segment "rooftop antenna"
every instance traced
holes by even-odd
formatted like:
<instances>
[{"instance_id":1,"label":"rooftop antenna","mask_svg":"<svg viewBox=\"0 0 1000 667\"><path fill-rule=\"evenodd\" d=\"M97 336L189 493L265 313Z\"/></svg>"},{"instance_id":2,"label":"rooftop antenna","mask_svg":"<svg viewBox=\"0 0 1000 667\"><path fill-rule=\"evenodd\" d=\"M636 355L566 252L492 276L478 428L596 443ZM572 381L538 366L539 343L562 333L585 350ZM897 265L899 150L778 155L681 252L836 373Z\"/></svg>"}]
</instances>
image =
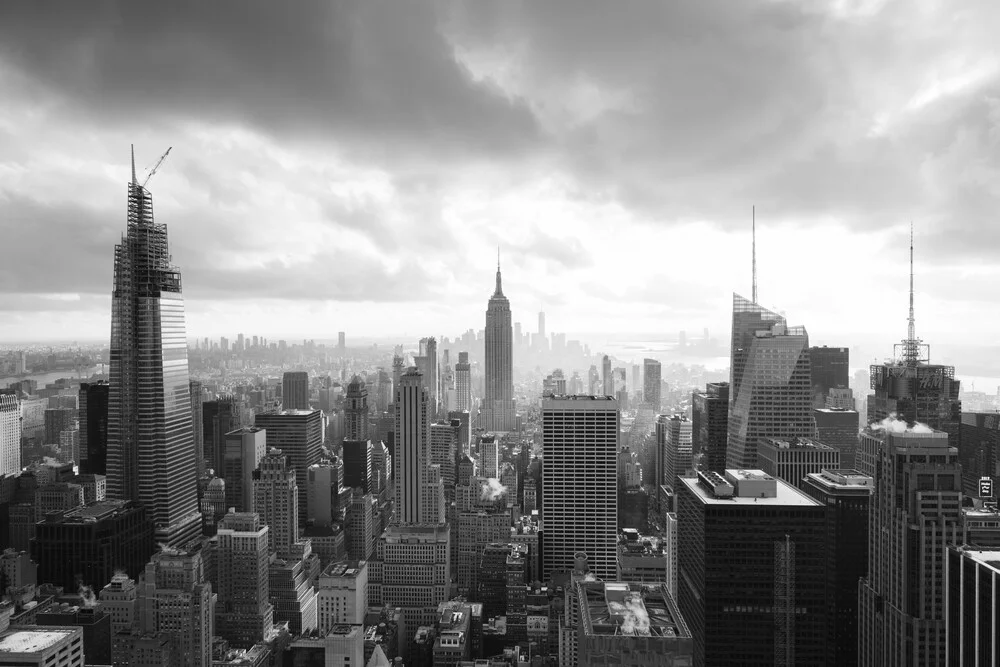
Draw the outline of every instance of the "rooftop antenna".
<instances>
[{"instance_id":1,"label":"rooftop antenna","mask_svg":"<svg viewBox=\"0 0 1000 667\"><path fill-rule=\"evenodd\" d=\"M131 157L132 179L132 185L137 185L137 181L135 164L134 151L134 144L131 144Z\"/></svg>"},{"instance_id":2,"label":"rooftop antenna","mask_svg":"<svg viewBox=\"0 0 1000 667\"><path fill-rule=\"evenodd\" d=\"M757 305L757 271L756 254L755 231L755 206L752 206L752 277L753 281L752 288L752 302Z\"/></svg>"},{"instance_id":3,"label":"rooftop antenna","mask_svg":"<svg viewBox=\"0 0 1000 667\"><path fill-rule=\"evenodd\" d=\"M909 286L909 305L907 338L896 346L901 348L901 361L908 366L916 366L922 363L929 363L929 346L916 337L915 328L914 301L914 264L913 225L911 221L910 238L910 263Z\"/></svg>"},{"instance_id":4,"label":"rooftop antenna","mask_svg":"<svg viewBox=\"0 0 1000 667\"><path fill-rule=\"evenodd\" d=\"M914 341L916 337L915 334L914 295L914 265L913 242L913 225L911 220L910 239L910 265L909 288L909 305L908 328L908 341Z\"/></svg>"}]
</instances>

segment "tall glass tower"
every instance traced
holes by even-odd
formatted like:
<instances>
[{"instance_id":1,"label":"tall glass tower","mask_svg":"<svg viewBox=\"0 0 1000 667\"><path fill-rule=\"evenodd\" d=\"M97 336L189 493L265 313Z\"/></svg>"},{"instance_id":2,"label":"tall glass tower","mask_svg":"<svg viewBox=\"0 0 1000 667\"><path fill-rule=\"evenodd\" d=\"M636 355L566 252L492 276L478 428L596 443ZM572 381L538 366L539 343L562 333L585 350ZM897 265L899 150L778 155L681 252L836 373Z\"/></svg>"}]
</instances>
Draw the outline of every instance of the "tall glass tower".
<instances>
[{"instance_id":1,"label":"tall glass tower","mask_svg":"<svg viewBox=\"0 0 1000 667\"><path fill-rule=\"evenodd\" d=\"M108 497L141 502L154 522L156 541L173 546L183 544L200 532L196 485L196 459L192 427L186 336L180 271L170 264L166 225L154 223L151 194L136 181L133 155L133 180L128 187L127 231L115 249L110 356L110 383L108 421L107 489Z\"/></svg>"},{"instance_id":2,"label":"tall glass tower","mask_svg":"<svg viewBox=\"0 0 1000 667\"><path fill-rule=\"evenodd\" d=\"M516 418L513 394L513 365L512 352L513 334L509 301L502 293L500 266L498 260L495 291L489 301L486 313L485 340L485 381L483 405L483 427L489 431L514 431Z\"/></svg>"}]
</instances>

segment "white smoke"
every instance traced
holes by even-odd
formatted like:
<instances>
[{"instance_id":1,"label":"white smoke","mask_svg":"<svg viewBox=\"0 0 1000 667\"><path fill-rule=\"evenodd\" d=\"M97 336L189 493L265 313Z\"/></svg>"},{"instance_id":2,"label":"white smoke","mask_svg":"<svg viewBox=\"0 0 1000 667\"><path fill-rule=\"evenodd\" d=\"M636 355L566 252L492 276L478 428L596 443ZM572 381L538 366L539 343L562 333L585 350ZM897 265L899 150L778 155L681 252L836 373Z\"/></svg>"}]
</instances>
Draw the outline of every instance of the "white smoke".
<instances>
[{"instance_id":1,"label":"white smoke","mask_svg":"<svg viewBox=\"0 0 1000 667\"><path fill-rule=\"evenodd\" d=\"M481 493L480 500L485 501L494 501L502 495L506 494L507 489L497 478L489 478L483 480L481 484Z\"/></svg>"},{"instance_id":2,"label":"white smoke","mask_svg":"<svg viewBox=\"0 0 1000 667\"><path fill-rule=\"evenodd\" d=\"M61 465L60 461L52 457L48 456L43 456L43 463L45 466L54 467Z\"/></svg>"},{"instance_id":3,"label":"white smoke","mask_svg":"<svg viewBox=\"0 0 1000 667\"><path fill-rule=\"evenodd\" d=\"M597 580L596 576L592 573L591 572L587 572L583 578L582 581L587 582L592 582L597 581Z\"/></svg>"},{"instance_id":4,"label":"white smoke","mask_svg":"<svg viewBox=\"0 0 1000 667\"><path fill-rule=\"evenodd\" d=\"M623 619L621 627L622 634L633 635L650 635L650 618L640 597L636 596L628 596L624 603Z\"/></svg>"},{"instance_id":5,"label":"white smoke","mask_svg":"<svg viewBox=\"0 0 1000 667\"><path fill-rule=\"evenodd\" d=\"M78 588L78 595L82 598L84 607L93 607L97 606L98 602L97 598L91 586L80 584Z\"/></svg>"},{"instance_id":6,"label":"white smoke","mask_svg":"<svg viewBox=\"0 0 1000 667\"><path fill-rule=\"evenodd\" d=\"M869 425L871 430L876 431L883 431L889 433L909 433L926 434L934 432L932 428L922 423L916 421L912 427L904 420L899 419L896 413L892 413L880 422L874 422Z\"/></svg>"},{"instance_id":7,"label":"white smoke","mask_svg":"<svg viewBox=\"0 0 1000 667\"><path fill-rule=\"evenodd\" d=\"M181 555L182 551L166 543L156 542L160 552L172 556Z\"/></svg>"}]
</instances>

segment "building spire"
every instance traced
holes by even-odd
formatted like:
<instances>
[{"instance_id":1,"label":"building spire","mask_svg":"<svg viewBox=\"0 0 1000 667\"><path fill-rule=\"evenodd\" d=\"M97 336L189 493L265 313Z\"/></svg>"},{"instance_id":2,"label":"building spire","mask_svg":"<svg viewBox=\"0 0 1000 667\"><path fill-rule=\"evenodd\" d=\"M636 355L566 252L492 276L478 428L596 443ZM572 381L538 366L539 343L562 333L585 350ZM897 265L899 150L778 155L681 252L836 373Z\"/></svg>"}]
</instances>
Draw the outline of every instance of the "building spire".
<instances>
[{"instance_id":1,"label":"building spire","mask_svg":"<svg viewBox=\"0 0 1000 667\"><path fill-rule=\"evenodd\" d=\"M757 273L756 252L755 229L755 206L752 206L752 302L757 305Z\"/></svg>"},{"instance_id":2,"label":"building spire","mask_svg":"<svg viewBox=\"0 0 1000 667\"><path fill-rule=\"evenodd\" d=\"M910 238L910 264L909 287L909 303L908 326L908 341L916 341L915 328L914 299L914 264L913 241L913 225L911 221Z\"/></svg>"},{"instance_id":3,"label":"building spire","mask_svg":"<svg viewBox=\"0 0 1000 667\"><path fill-rule=\"evenodd\" d=\"M134 143L131 146L131 158L132 180L132 184L133 186L137 185L137 180L135 164L134 151Z\"/></svg>"},{"instance_id":4,"label":"building spire","mask_svg":"<svg viewBox=\"0 0 1000 667\"><path fill-rule=\"evenodd\" d=\"M497 270L496 275L496 284L494 296L502 296L501 276L500 263L500 247L498 244Z\"/></svg>"}]
</instances>

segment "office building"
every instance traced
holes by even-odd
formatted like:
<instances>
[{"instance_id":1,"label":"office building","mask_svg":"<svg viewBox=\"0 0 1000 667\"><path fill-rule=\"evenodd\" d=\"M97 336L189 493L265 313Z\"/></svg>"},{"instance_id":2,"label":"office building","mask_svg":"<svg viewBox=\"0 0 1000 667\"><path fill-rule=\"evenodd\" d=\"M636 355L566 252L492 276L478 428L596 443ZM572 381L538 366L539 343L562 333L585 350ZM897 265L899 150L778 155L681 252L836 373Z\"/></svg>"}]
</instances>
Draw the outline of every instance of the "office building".
<instances>
[{"instance_id":1,"label":"office building","mask_svg":"<svg viewBox=\"0 0 1000 667\"><path fill-rule=\"evenodd\" d=\"M601 378L602 386L601 393L606 396L614 396L614 380L612 372L611 360L608 355L604 355L602 359L602 365Z\"/></svg>"},{"instance_id":2,"label":"office building","mask_svg":"<svg viewBox=\"0 0 1000 667\"><path fill-rule=\"evenodd\" d=\"M616 581L582 581L575 581L572 592L573 604L578 611L578 666L583 667L596 667L611 664L627 667L678 666L692 665L693 647L692 635L674 599L663 584Z\"/></svg>"},{"instance_id":3,"label":"office building","mask_svg":"<svg viewBox=\"0 0 1000 667\"><path fill-rule=\"evenodd\" d=\"M595 576L611 581L616 572L617 515L618 509L616 465L620 427L620 414L616 400L609 397L568 396L542 399L543 490L542 513L544 520L544 547L542 555L542 576L545 581L554 571L570 569L573 565L573 554L582 550L590 556L591 568Z\"/></svg>"},{"instance_id":4,"label":"office building","mask_svg":"<svg viewBox=\"0 0 1000 667\"><path fill-rule=\"evenodd\" d=\"M256 513L229 512L218 524L217 545L214 555L217 574L216 633L236 648L248 649L270 633L274 621L269 586L269 561L268 526L264 525Z\"/></svg>"},{"instance_id":5,"label":"office building","mask_svg":"<svg viewBox=\"0 0 1000 667\"><path fill-rule=\"evenodd\" d=\"M661 408L662 374L661 363L657 360L646 358L643 363L643 402L648 408L658 412Z\"/></svg>"},{"instance_id":6,"label":"office building","mask_svg":"<svg viewBox=\"0 0 1000 667\"><path fill-rule=\"evenodd\" d=\"M47 408L44 413L44 440L45 444L59 444L60 440L60 434L64 431L69 430L78 417L78 410L70 408Z\"/></svg>"},{"instance_id":7,"label":"office building","mask_svg":"<svg viewBox=\"0 0 1000 667\"><path fill-rule=\"evenodd\" d=\"M1000 413L963 412L961 416L960 435L958 448L959 458L962 468L962 491L968 496L973 497L978 496L978 482L981 477L991 477L995 489L1000 489L1000 432Z\"/></svg>"},{"instance_id":8,"label":"office building","mask_svg":"<svg viewBox=\"0 0 1000 667\"><path fill-rule=\"evenodd\" d=\"M196 477L199 481L205 477L205 465L203 415L204 387L200 381L193 380L189 382L189 391L191 410L191 427L195 453Z\"/></svg>"},{"instance_id":9,"label":"office building","mask_svg":"<svg viewBox=\"0 0 1000 667\"><path fill-rule=\"evenodd\" d=\"M136 608L137 614L137 635L165 634L170 637L182 664L193 667L212 667L212 639L214 632L216 596L204 575L204 566L200 549L187 547L181 549L168 548L154 555L145 568L144 578L139 582Z\"/></svg>"},{"instance_id":10,"label":"office building","mask_svg":"<svg viewBox=\"0 0 1000 667\"><path fill-rule=\"evenodd\" d=\"M349 560L345 562L331 564L320 574L317 593L318 628L322 634L327 634L335 624L360 625L364 623L365 612L368 606L368 563L364 561Z\"/></svg>"},{"instance_id":11,"label":"office building","mask_svg":"<svg viewBox=\"0 0 1000 667\"><path fill-rule=\"evenodd\" d=\"M811 381L813 397L813 406L818 408L825 407L827 397L831 389L840 388L847 388L849 384L849 348L843 347L829 347L825 346L809 347Z\"/></svg>"},{"instance_id":12,"label":"office building","mask_svg":"<svg viewBox=\"0 0 1000 667\"><path fill-rule=\"evenodd\" d=\"M638 530L630 528L620 529L617 548L618 554L616 580L644 583L667 583L667 589L671 589L671 579L676 582L676 572L671 578L671 566L666 548L666 540L662 537L640 534Z\"/></svg>"},{"instance_id":13,"label":"office building","mask_svg":"<svg viewBox=\"0 0 1000 667\"><path fill-rule=\"evenodd\" d=\"M370 494L353 493L346 513L345 526L345 540L347 559L356 561L367 560L373 556L376 545L376 541L381 531L380 517L378 515L378 501Z\"/></svg>"},{"instance_id":14,"label":"office building","mask_svg":"<svg viewBox=\"0 0 1000 667\"><path fill-rule=\"evenodd\" d=\"M110 384L108 426L108 497L144 503L154 523L157 541L173 545L184 543L199 533L201 521L197 501L195 452L192 431L183 300L180 271L170 264L166 225L154 223L151 194L137 182L134 176L128 188L128 217L126 234L115 248L115 256L110 355Z\"/></svg>"},{"instance_id":15,"label":"office building","mask_svg":"<svg viewBox=\"0 0 1000 667\"><path fill-rule=\"evenodd\" d=\"M136 606L138 591L135 580L122 571L117 571L112 577L109 583L100 590L100 600L102 608L107 612L110 618L112 635L133 630L136 618Z\"/></svg>"},{"instance_id":16,"label":"office building","mask_svg":"<svg viewBox=\"0 0 1000 667\"><path fill-rule=\"evenodd\" d=\"M83 651L87 664L111 664L112 660L110 616L99 606L80 606L64 602L53 605L46 610L37 614L35 622L40 627L52 626L79 627L83 632Z\"/></svg>"},{"instance_id":17,"label":"office building","mask_svg":"<svg viewBox=\"0 0 1000 667\"><path fill-rule=\"evenodd\" d=\"M83 631L82 627L66 626L43 626L27 625L14 627L0 633L0 666L23 667L85 667L85 658L83 644Z\"/></svg>"},{"instance_id":18,"label":"office building","mask_svg":"<svg viewBox=\"0 0 1000 667\"><path fill-rule=\"evenodd\" d=\"M81 383L78 397L80 437L80 454L79 469L82 474L95 474L106 475L107 469L108 423L109 396L110 386L105 380L92 383Z\"/></svg>"},{"instance_id":19,"label":"office building","mask_svg":"<svg viewBox=\"0 0 1000 667\"><path fill-rule=\"evenodd\" d=\"M356 374L346 388L344 403L344 441L364 441L369 439L369 419L368 390L366 385Z\"/></svg>"},{"instance_id":20,"label":"office building","mask_svg":"<svg viewBox=\"0 0 1000 667\"><path fill-rule=\"evenodd\" d=\"M468 352L459 352L458 361L455 368L456 411L472 411L472 393L471 370Z\"/></svg>"},{"instance_id":21,"label":"office building","mask_svg":"<svg viewBox=\"0 0 1000 667\"><path fill-rule=\"evenodd\" d=\"M441 480L431 478L429 447L430 443L429 396L420 373L412 367L400 378L400 385L396 395L396 441L394 466L395 472L395 510L398 524L412 524L425 523L436 517L444 508L429 505L428 486ZM443 505L443 485L441 489Z\"/></svg>"},{"instance_id":22,"label":"office building","mask_svg":"<svg viewBox=\"0 0 1000 667\"><path fill-rule=\"evenodd\" d=\"M462 423L456 419L451 421L440 421L430 426L430 464L440 466L442 480L444 487L445 501L450 504L454 499L456 460L456 455L459 450L459 435Z\"/></svg>"},{"instance_id":23,"label":"office building","mask_svg":"<svg viewBox=\"0 0 1000 667\"><path fill-rule=\"evenodd\" d=\"M693 392L692 399L692 451L694 456L700 456L701 468L718 472L724 471L726 463L726 449L728 434L729 382L708 383L705 390Z\"/></svg>"},{"instance_id":24,"label":"office building","mask_svg":"<svg viewBox=\"0 0 1000 667\"><path fill-rule=\"evenodd\" d=\"M667 419L663 432L665 436L663 459L664 469L662 483L671 488L676 488L676 477L685 475L693 469L693 454L692 449L693 423L682 415L673 415Z\"/></svg>"},{"instance_id":25,"label":"office building","mask_svg":"<svg viewBox=\"0 0 1000 667\"><path fill-rule=\"evenodd\" d=\"M254 472L254 510L259 516L264 525L268 526L269 551L286 555L298 539L299 513L298 499L299 495L295 471L292 467L291 459L278 449L272 447Z\"/></svg>"},{"instance_id":26,"label":"office building","mask_svg":"<svg viewBox=\"0 0 1000 667\"><path fill-rule=\"evenodd\" d=\"M225 503L227 508L233 508L238 512L252 511L254 504L253 471L257 469L260 462L267 452L267 434L264 429L254 426L248 426L228 432L224 436L224 463L223 476L225 480Z\"/></svg>"},{"instance_id":27,"label":"office building","mask_svg":"<svg viewBox=\"0 0 1000 667\"><path fill-rule=\"evenodd\" d=\"M808 350L808 336L804 327L788 327L783 317L768 311L734 293L732 365L727 455L727 466L736 469L757 468L757 442L764 437L792 438L813 436L815 426L812 418L810 360Z\"/></svg>"},{"instance_id":28,"label":"office building","mask_svg":"<svg viewBox=\"0 0 1000 667\"><path fill-rule=\"evenodd\" d=\"M307 372L284 372L282 379L282 406L284 410L299 410L310 411L309 398L309 378Z\"/></svg>"},{"instance_id":29,"label":"office building","mask_svg":"<svg viewBox=\"0 0 1000 667\"><path fill-rule=\"evenodd\" d=\"M202 407L203 444L204 455L208 466L218 474L226 469L225 457L226 447L226 434L244 426L241 414L242 405L235 397L231 396L221 396L217 399L203 402Z\"/></svg>"},{"instance_id":30,"label":"office building","mask_svg":"<svg viewBox=\"0 0 1000 667\"><path fill-rule=\"evenodd\" d=\"M802 491L826 507L825 554L826 592L829 617L827 624L827 664L846 667L858 664L858 581L868 575L868 531L870 502L875 480L854 470L841 469L808 474L801 487Z\"/></svg>"},{"instance_id":31,"label":"office building","mask_svg":"<svg viewBox=\"0 0 1000 667\"><path fill-rule=\"evenodd\" d=\"M113 574L119 569L136 578L155 549L153 528L145 508L130 501L102 500L61 513L50 514L35 526L35 536L31 548L32 558L38 565L38 581L51 583L75 592L81 583L96 588L111 580Z\"/></svg>"},{"instance_id":32,"label":"office building","mask_svg":"<svg viewBox=\"0 0 1000 667\"><path fill-rule=\"evenodd\" d=\"M309 467L307 476L308 496L306 524L315 527L330 527L336 522L342 520L350 498L351 490L344 485L344 476L343 465L339 459L324 459Z\"/></svg>"},{"instance_id":33,"label":"office building","mask_svg":"<svg viewBox=\"0 0 1000 667\"><path fill-rule=\"evenodd\" d=\"M499 443L497 436L491 434L482 436L479 444L480 460L479 465L480 475L488 479L498 479L500 462Z\"/></svg>"},{"instance_id":34,"label":"office building","mask_svg":"<svg viewBox=\"0 0 1000 667\"><path fill-rule=\"evenodd\" d=\"M389 500L388 495L390 480L392 476L392 458L386 445L380 441L376 441L372 447L372 482L371 486L373 495L384 500Z\"/></svg>"},{"instance_id":35,"label":"office building","mask_svg":"<svg viewBox=\"0 0 1000 667\"><path fill-rule=\"evenodd\" d=\"M949 435L941 431L909 432L865 432L861 446L876 444L875 489L871 502L868 551L870 573L861 581L859 596L859 664L865 667L907 665L920 667L946 664L945 603L946 595L944 557L948 545L962 542L962 513L961 472L956 449L949 446Z\"/></svg>"},{"instance_id":36,"label":"office building","mask_svg":"<svg viewBox=\"0 0 1000 667\"><path fill-rule=\"evenodd\" d=\"M758 460L761 470L768 474L781 479L793 486L801 488L806 475L824 470L835 470L841 468L839 455L839 451L817 440L806 438L785 439L777 438L762 438L758 444Z\"/></svg>"},{"instance_id":37,"label":"office building","mask_svg":"<svg viewBox=\"0 0 1000 667\"><path fill-rule=\"evenodd\" d=\"M318 577L322 567L319 557L312 552L311 540L305 539L295 543L283 554L279 553L271 561L268 572L271 601L274 611L274 620L275 624L288 623L292 635L309 632L317 626L317 598L313 583Z\"/></svg>"},{"instance_id":38,"label":"office building","mask_svg":"<svg viewBox=\"0 0 1000 667\"><path fill-rule=\"evenodd\" d=\"M838 450L840 454L840 467L847 469L855 468L860 427L859 416L858 412L852 409L840 408L817 408L812 411L816 426L816 439Z\"/></svg>"},{"instance_id":39,"label":"office building","mask_svg":"<svg viewBox=\"0 0 1000 667\"><path fill-rule=\"evenodd\" d=\"M403 609L408 627L433 626L437 616L437 605L451 598L450 571L450 527L446 525L426 526L391 526L380 538L375 559L369 562L369 607L390 604Z\"/></svg>"},{"instance_id":40,"label":"office building","mask_svg":"<svg viewBox=\"0 0 1000 667\"><path fill-rule=\"evenodd\" d=\"M945 553L946 585L945 603L947 607L945 618L945 633L947 644L947 662L942 664L957 667L991 667L1000 663L1000 628L998 624L998 612L1000 605L1000 551L950 545Z\"/></svg>"},{"instance_id":41,"label":"office building","mask_svg":"<svg viewBox=\"0 0 1000 667\"><path fill-rule=\"evenodd\" d=\"M725 477L713 471L701 471L693 478L682 478L677 488L679 607L694 636L694 665L824 665L827 658L826 632L828 619L824 562L826 508L791 485L757 470L726 470Z\"/></svg>"},{"instance_id":42,"label":"office building","mask_svg":"<svg viewBox=\"0 0 1000 667\"><path fill-rule=\"evenodd\" d=\"M495 290L489 301L486 313L485 341L484 388L481 417L482 427L488 431L505 432L516 430L516 412L513 391L513 348L510 303L502 291L500 266L498 257Z\"/></svg>"},{"instance_id":43,"label":"office building","mask_svg":"<svg viewBox=\"0 0 1000 667\"><path fill-rule=\"evenodd\" d=\"M34 492L34 498L35 522L41 521L48 513L60 513L84 505L84 494L83 489L80 485L67 482L54 482L37 487Z\"/></svg>"},{"instance_id":44,"label":"office building","mask_svg":"<svg viewBox=\"0 0 1000 667\"><path fill-rule=\"evenodd\" d=\"M322 413L318 410L281 410L283 411L259 413L255 417L255 425L267 431L267 447L280 449L291 461L291 466L295 470L299 496L299 517L307 516L308 467L319 461L322 455L323 432Z\"/></svg>"},{"instance_id":45,"label":"office building","mask_svg":"<svg viewBox=\"0 0 1000 667\"><path fill-rule=\"evenodd\" d=\"M496 509L482 509L459 511L452 538L454 546L453 552L457 559L456 568L457 576L455 580L458 594L470 596L470 599L482 601L478 596L478 579L483 551L491 543L506 542L510 534L511 524L510 514Z\"/></svg>"}]
</instances>

